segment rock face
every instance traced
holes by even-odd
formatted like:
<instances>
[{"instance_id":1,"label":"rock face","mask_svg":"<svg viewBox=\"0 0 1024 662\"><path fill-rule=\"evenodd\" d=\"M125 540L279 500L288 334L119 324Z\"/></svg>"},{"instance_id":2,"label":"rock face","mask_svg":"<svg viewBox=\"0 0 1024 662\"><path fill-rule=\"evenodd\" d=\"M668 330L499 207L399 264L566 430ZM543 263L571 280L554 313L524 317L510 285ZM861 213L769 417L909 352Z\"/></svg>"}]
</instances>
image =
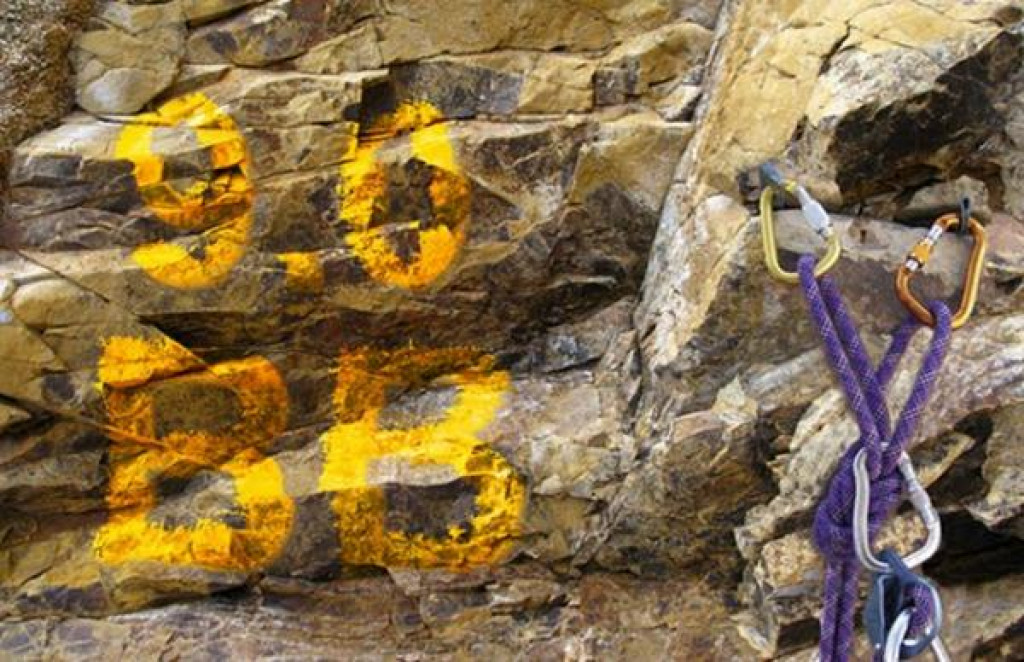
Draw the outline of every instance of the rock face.
<instances>
[{"instance_id":1,"label":"rock face","mask_svg":"<svg viewBox=\"0 0 1024 662\"><path fill-rule=\"evenodd\" d=\"M0 172L5 172L10 150L19 142L56 121L70 110L73 97L73 89L67 58L76 30L89 18L93 3L89 0L56 0L45 2L33 0L10 0L0 11L0 85L0 168ZM4 192L5 177L0 177L0 195Z\"/></svg>"},{"instance_id":2,"label":"rock face","mask_svg":"<svg viewBox=\"0 0 1024 662\"><path fill-rule=\"evenodd\" d=\"M904 312L892 290L892 273L930 220L968 194L991 239L976 315L955 337L911 454L942 515L945 545L925 569L941 586L950 616L946 639L956 659L1015 659L1021 650L1024 479L1019 455L1024 401L1024 225L1021 218L1024 8L1009 2L769 2L765 0L494 3L312 0L178 0L59 6L82 25L30 13L2 18L1 27L47 25L54 44L27 42L1 109L0 147L11 146L0 235L0 652L21 659L133 656L223 658L812 659L823 570L808 533L814 506L857 427L831 377L798 289L772 281L765 265L750 171L767 158L779 159L829 207L845 250L834 272L871 351L879 352ZM914 283L925 296L955 296L968 250L953 236ZM775 214L785 259L820 248L797 210ZM907 549L921 525L904 512L890 521L879 542ZM77 109L66 106L64 57L73 64ZM912 385L909 368L894 379L891 399L901 403ZM923 331L904 361L915 366L928 339Z\"/></svg>"},{"instance_id":3,"label":"rock face","mask_svg":"<svg viewBox=\"0 0 1024 662\"><path fill-rule=\"evenodd\" d=\"M74 56L76 75L77 103L86 110L96 113L134 113L174 82L183 53L185 30L181 3L177 0L163 3L141 4L111 1L101 2L92 20L77 40Z\"/></svg>"}]
</instances>

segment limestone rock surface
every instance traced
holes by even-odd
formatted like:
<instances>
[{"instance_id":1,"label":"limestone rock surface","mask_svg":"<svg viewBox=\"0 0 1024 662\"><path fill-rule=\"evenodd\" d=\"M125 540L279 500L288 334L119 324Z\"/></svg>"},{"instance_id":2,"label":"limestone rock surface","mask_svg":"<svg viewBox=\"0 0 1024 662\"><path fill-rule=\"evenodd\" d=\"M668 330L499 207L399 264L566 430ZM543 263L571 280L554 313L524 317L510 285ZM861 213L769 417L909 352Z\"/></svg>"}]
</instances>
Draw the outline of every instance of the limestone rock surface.
<instances>
[{"instance_id":1,"label":"limestone rock surface","mask_svg":"<svg viewBox=\"0 0 1024 662\"><path fill-rule=\"evenodd\" d=\"M199 28L189 36L186 52L187 60L192 63L203 64L230 62L240 65L257 67L299 55L321 39L325 29L328 5L322 0L276 0L258 6L214 24Z\"/></svg>"},{"instance_id":2,"label":"limestone rock surface","mask_svg":"<svg viewBox=\"0 0 1024 662\"><path fill-rule=\"evenodd\" d=\"M1014 660L1024 651L1024 467L1020 462L1024 404L1024 57L1024 7L1013 1L530 0L519 2L385 0L140 0L22 3L1 10L0 124L0 654L11 659L407 659L812 660L824 566L809 534L814 509L857 428L825 360L799 288L774 281L764 264L756 166L773 158L827 207L844 250L833 272L872 356L879 357L905 312L893 292L893 273L930 222L968 197L990 240L974 316L957 331L909 453L943 520L943 546L923 569L941 588L948 614L945 637L955 659ZM922 298L958 297L971 241L950 232L912 286ZM823 247L788 198L773 211L784 266ZM923 525L905 508L884 527L878 543L908 550L923 536ZM921 330L890 388L894 411L906 397L930 332Z\"/></svg>"},{"instance_id":3,"label":"limestone rock surface","mask_svg":"<svg viewBox=\"0 0 1024 662\"><path fill-rule=\"evenodd\" d=\"M75 95L68 58L76 32L91 14L93 3L89 0L56 0L52 2L38 2L34 0L10 0L0 11L0 69L4 74L0 79L0 163L0 173L5 171L10 149L22 140L57 121L70 110ZM0 194L4 192L5 177L0 177Z\"/></svg>"},{"instance_id":4,"label":"limestone rock surface","mask_svg":"<svg viewBox=\"0 0 1024 662\"><path fill-rule=\"evenodd\" d=\"M135 4L112 0L100 3L94 16L77 40L73 60L76 73L77 104L90 112L118 114L136 112L171 84L177 74L184 50L185 28L180 0L150 4Z\"/></svg>"}]
</instances>

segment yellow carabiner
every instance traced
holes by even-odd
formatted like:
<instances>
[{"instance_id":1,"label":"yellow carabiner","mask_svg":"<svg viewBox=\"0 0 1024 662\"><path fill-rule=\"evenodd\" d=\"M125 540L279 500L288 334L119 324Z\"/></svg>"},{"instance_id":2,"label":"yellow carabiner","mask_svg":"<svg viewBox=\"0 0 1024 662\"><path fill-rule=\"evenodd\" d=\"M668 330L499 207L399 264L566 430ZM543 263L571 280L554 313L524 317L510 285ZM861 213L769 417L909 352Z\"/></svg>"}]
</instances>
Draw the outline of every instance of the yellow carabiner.
<instances>
[{"instance_id":1,"label":"yellow carabiner","mask_svg":"<svg viewBox=\"0 0 1024 662\"><path fill-rule=\"evenodd\" d=\"M924 267L930 258L934 245L944 232L962 223L957 214L947 214L937 219L926 236L916 244L898 270L895 283L897 295L906 308L923 324L934 327L935 319L932 313L918 300L910 289L910 281L913 275ZM961 328L971 316L976 300L984 266L984 258L987 247L987 236L983 226L971 216L968 220L968 229L974 240L974 245L968 263L963 282L963 291L959 307L952 319L951 325L953 329Z\"/></svg>"},{"instance_id":2,"label":"yellow carabiner","mask_svg":"<svg viewBox=\"0 0 1024 662\"><path fill-rule=\"evenodd\" d=\"M772 205L775 187L788 192L799 199L805 219L827 243L826 253L816 266L814 272L816 277L821 277L836 264L841 254L841 244L838 236L834 231L823 207L807 193L805 189L792 180L785 180L773 165L767 163L762 169L762 177L768 185L764 187L760 199L760 207L762 234L766 265L771 276L777 280L789 284L799 284L799 277L797 273L784 270L780 265L775 234Z\"/></svg>"}]
</instances>

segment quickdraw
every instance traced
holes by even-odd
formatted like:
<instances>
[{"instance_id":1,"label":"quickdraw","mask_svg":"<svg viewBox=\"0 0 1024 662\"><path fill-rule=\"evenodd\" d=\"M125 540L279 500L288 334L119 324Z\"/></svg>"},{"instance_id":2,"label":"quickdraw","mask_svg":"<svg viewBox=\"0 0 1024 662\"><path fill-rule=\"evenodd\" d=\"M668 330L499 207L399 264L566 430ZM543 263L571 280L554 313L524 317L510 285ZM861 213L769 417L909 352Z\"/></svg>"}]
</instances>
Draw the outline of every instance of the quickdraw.
<instances>
[{"instance_id":1,"label":"quickdraw","mask_svg":"<svg viewBox=\"0 0 1024 662\"><path fill-rule=\"evenodd\" d=\"M875 659L887 662L910 658L929 648L940 662L950 660L941 639L942 607L938 590L930 581L911 570L928 560L941 545L941 522L905 451L928 401L934 381L947 352L950 330L968 321L976 299L986 244L984 228L970 216L969 205L962 205L960 214L940 217L927 236L911 252L897 274L897 293L912 315L895 330L890 345L878 366L874 366L828 270L838 261L842 248L823 207L793 180L786 180L771 163L760 169L765 186L760 200L762 232L769 274L783 283L800 283L830 363L859 427L860 439L844 454L814 517L814 541L827 560L819 649L821 662L846 662L852 650L860 565L875 574L864 614L865 628L872 643ZM941 300L922 305L909 290L910 277L924 266L939 235L957 224L974 237L974 248L969 262L960 305L955 317ZM830 245L821 262L809 255L800 257L796 274L779 268L772 213L773 187L796 195L807 221ZM901 500L904 484L910 501L926 526L927 538L922 547L905 558L888 549L876 557L870 545L884 521L894 512ZM905 406L893 425L886 402L886 390L912 337L924 324L934 331Z\"/></svg>"}]
</instances>

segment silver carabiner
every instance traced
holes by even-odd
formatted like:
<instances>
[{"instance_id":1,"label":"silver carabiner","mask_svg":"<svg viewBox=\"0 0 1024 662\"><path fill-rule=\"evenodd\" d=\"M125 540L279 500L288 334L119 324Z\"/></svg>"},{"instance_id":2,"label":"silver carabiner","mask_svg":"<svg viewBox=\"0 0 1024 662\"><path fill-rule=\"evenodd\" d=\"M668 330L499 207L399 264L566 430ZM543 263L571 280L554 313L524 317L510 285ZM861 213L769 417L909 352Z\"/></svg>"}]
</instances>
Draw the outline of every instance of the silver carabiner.
<instances>
[{"instance_id":1,"label":"silver carabiner","mask_svg":"<svg viewBox=\"0 0 1024 662\"><path fill-rule=\"evenodd\" d=\"M941 545L941 521L926 491L919 481L909 456L905 452L900 455L898 466L905 481L908 497L926 528L927 537L923 546L905 557L904 562L910 569L919 566L931 558ZM861 564L872 572L878 573L888 571L888 565L878 559L872 551L869 532L870 485L871 479L866 464L866 454L862 448L854 458L853 467L856 488L854 502L853 535L855 552Z\"/></svg>"},{"instance_id":2,"label":"silver carabiner","mask_svg":"<svg viewBox=\"0 0 1024 662\"><path fill-rule=\"evenodd\" d=\"M883 662L900 662L902 646L907 642L905 637L909 627L911 614L909 610L904 610L896 618L886 640L883 652ZM930 648L937 662L951 662L951 656L939 637L935 637L931 643Z\"/></svg>"}]
</instances>

